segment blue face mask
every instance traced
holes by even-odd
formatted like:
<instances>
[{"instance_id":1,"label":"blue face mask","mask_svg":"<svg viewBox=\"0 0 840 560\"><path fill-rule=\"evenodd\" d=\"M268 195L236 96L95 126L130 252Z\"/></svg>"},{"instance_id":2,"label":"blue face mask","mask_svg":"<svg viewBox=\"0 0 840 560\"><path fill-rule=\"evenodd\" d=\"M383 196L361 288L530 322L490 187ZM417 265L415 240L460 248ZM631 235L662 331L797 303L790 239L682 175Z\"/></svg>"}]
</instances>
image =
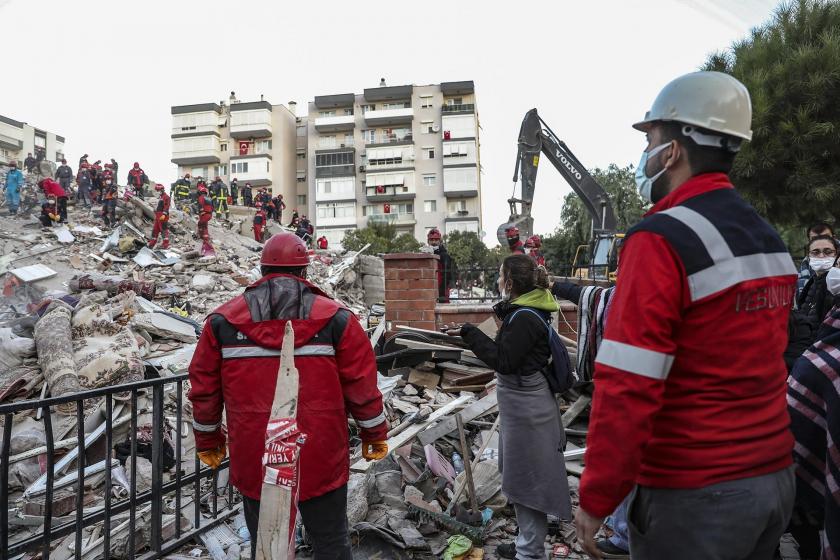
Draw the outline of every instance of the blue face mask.
<instances>
[{"instance_id":1,"label":"blue face mask","mask_svg":"<svg viewBox=\"0 0 840 560\"><path fill-rule=\"evenodd\" d=\"M657 154L672 144L669 142L660 145L648 152L643 152L635 173L635 181L641 197L648 202L652 202L652 189L653 183L667 170L664 168L652 177L647 177L645 169L649 158Z\"/></svg>"}]
</instances>

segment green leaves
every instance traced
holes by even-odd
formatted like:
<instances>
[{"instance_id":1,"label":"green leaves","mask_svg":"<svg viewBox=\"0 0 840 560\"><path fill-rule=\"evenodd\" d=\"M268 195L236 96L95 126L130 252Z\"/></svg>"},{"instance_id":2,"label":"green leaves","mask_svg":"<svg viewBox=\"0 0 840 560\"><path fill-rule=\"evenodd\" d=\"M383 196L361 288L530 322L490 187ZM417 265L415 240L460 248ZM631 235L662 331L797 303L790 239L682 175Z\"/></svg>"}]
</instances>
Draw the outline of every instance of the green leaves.
<instances>
[{"instance_id":1,"label":"green leaves","mask_svg":"<svg viewBox=\"0 0 840 560\"><path fill-rule=\"evenodd\" d=\"M405 233L397 236L395 225L386 223L376 223L365 228L352 230L346 233L341 244L347 250L357 251L369 243L371 247L367 251L371 254L376 254L410 252L415 252L420 248L420 244L411 234Z\"/></svg>"}]
</instances>

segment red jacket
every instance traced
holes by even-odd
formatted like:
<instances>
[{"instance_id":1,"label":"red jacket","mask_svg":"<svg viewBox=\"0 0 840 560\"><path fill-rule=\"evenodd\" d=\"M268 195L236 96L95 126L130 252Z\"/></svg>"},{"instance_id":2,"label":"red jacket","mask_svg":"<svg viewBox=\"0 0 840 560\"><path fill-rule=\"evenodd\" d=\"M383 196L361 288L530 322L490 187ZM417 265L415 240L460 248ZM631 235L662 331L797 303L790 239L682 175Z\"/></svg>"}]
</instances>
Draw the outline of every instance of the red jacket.
<instances>
[{"instance_id":1,"label":"red jacket","mask_svg":"<svg viewBox=\"0 0 840 560\"><path fill-rule=\"evenodd\" d=\"M58 198L68 196L64 190L59 183L49 178L44 179L42 184L42 188L44 192L47 196L52 195Z\"/></svg>"},{"instance_id":2,"label":"red jacket","mask_svg":"<svg viewBox=\"0 0 840 560\"><path fill-rule=\"evenodd\" d=\"M704 174L692 178L656 204L641 223L629 231L622 252L618 280L596 361L594 396L579 500L584 510L598 517L609 515L636 484L665 488L698 488L724 481L771 473L790 465L793 444L785 400L786 370L782 357L787 341L787 321L796 279L794 264L779 236L734 190L725 174Z\"/></svg>"},{"instance_id":3,"label":"red jacket","mask_svg":"<svg viewBox=\"0 0 840 560\"><path fill-rule=\"evenodd\" d=\"M381 394L377 386L377 369L370 342L355 316L311 284L294 276L273 273L250 285L246 291L209 315L189 369L196 444L197 450L214 449L226 441L221 426L223 407L226 414L232 483L246 496L259 500L262 486L264 436L272 404L285 323L292 319L295 332L295 362L300 375L298 426L307 437L300 459L300 501L317 497L346 484L349 478L349 455L347 413L351 413L360 427L363 439L371 441L388 439Z\"/></svg>"},{"instance_id":4,"label":"red jacket","mask_svg":"<svg viewBox=\"0 0 840 560\"><path fill-rule=\"evenodd\" d=\"M161 192L155 212L168 214L170 210L171 198L167 193Z\"/></svg>"}]
</instances>

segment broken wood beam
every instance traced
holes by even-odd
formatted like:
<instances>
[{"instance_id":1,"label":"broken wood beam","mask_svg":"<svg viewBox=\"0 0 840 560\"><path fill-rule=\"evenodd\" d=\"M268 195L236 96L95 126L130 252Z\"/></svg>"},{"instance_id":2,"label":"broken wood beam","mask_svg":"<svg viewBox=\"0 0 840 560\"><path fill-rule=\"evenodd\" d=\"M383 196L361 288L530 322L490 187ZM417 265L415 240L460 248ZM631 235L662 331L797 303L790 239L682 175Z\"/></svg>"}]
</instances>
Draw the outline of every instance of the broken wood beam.
<instances>
[{"instance_id":1,"label":"broken wood beam","mask_svg":"<svg viewBox=\"0 0 840 560\"><path fill-rule=\"evenodd\" d=\"M591 396L583 394L577 399L562 416L561 421L564 428L566 428L588 407L591 402Z\"/></svg>"},{"instance_id":2,"label":"broken wood beam","mask_svg":"<svg viewBox=\"0 0 840 560\"><path fill-rule=\"evenodd\" d=\"M422 445L427 445L434 442L457 429L457 422L454 416L449 416L419 434L418 438ZM480 417L493 411L497 406L497 393L494 391L488 395L465 408L461 413L463 420L467 422Z\"/></svg>"}]
</instances>

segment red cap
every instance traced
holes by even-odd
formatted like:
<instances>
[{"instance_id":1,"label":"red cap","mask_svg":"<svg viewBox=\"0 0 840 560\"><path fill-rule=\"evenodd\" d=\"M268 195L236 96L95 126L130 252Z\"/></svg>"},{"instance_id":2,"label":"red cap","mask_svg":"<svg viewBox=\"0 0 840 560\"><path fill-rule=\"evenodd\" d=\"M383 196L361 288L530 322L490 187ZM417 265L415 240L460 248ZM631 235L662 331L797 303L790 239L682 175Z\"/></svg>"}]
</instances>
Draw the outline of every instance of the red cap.
<instances>
[{"instance_id":1,"label":"red cap","mask_svg":"<svg viewBox=\"0 0 840 560\"><path fill-rule=\"evenodd\" d=\"M309 258L307 254L307 248L302 239L293 233L283 232L273 236L267 241L263 250L260 264L264 266L269 266L288 267L292 268L299 267L304 267L309 265Z\"/></svg>"},{"instance_id":2,"label":"red cap","mask_svg":"<svg viewBox=\"0 0 840 560\"><path fill-rule=\"evenodd\" d=\"M427 238L429 240L437 239L435 240L440 240L442 237L440 232L436 227L428 231Z\"/></svg>"},{"instance_id":3,"label":"red cap","mask_svg":"<svg viewBox=\"0 0 840 560\"><path fill-rule=\"evenodd\" d=\"M164 185L158 183L157 185L156 183L154 189L157 191L163 191L164 189Z\"/></svg>"}]
</instances>

